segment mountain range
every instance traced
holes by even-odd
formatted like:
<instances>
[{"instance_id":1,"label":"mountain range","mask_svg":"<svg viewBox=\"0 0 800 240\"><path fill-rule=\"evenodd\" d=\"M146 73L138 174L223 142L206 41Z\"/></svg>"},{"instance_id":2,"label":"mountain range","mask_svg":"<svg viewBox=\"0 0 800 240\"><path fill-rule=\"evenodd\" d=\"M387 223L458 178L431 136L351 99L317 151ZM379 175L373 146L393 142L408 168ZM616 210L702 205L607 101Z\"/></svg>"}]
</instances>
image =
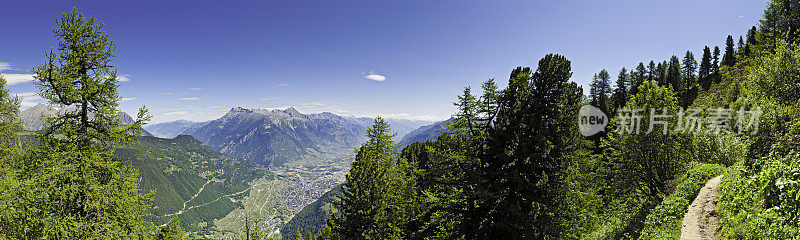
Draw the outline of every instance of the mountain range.
<instances>
[{"instance_id":1,"label":"mountain range","mask_svg":"<svg viewBox=\"0 0 800 240\"><path fill-rule=\"evenodd\" d=\"M245 158L263 166L279 166L287 162L301 160L311 156L334 154L349 151L354 147L366 140L365 135L366 127L352 120L329 113L310 114L305 115L292 108L284 110L271 110L234 108L224 116L209 122L203 126L187 130L185 134L193 136L208 146L230 156L235 157Z\"/></svg>"},{"instance_id":2,"label":"mountain range","mask_svg":"<svg viewBox=\"0 0 800 240\"><path fill-rule=\"evenodd\" d=\"M447 120L438 122L428 125L420 127L414 130L403 136L401 140L397 144L401 149L415 142L433 140L437 139L440 134L450 132L447 128L447 124L455 120L452 118Z\"/></svg>"},{"instance_id":3,"label":"mountain range","mask_svg":"<svg viewBox=\"0 0 800 240\"><path fill-rule=\"evenodd\" d=\"M46 118L54 115L60 111L60 110L51 106L41 103L26 109L20 112L20 117L23 123L23 128L27 131L37 131L42 129L46 123L47 119ZM133 124L134 120L131 116L124 112L120 111L120 119L122 123L128 125ZM142 136L153 136L151 133L144 129Z\"/></svg>"},{"instance_id":4,"label":"mountain range","mask_svg":"<svg viewBox=\"0 0 800 240\"><path fill-rule=\"evenodd\" d=\"M218 119L202 123L183 121L164 123L147 127L147 129L155 131L164 136L175 133L180 128L186 128L183 134L191 135L212 148L233 157L245 158L264 166L279 166L285 163L312 158L328 158L332 156L349 156L355 147L363 143L366 139L366 129L374 122L373 118L341 116L328 112L309 114L303 114L293 108L282 110L248 109L239 107L231 109L226 115ZM388 121L399 135L407 133L416 128L430 122L399 119L389 119ZM170 128L172 132L162 131L161 127Z\"/></svg>"},{"instance_id":5,"label":"mountain range","mask_svg":"<svg viewBox=\"0 0 800 240\"><path fill-rule=\"evenodd\" d=\"M144 126L144 129L153 134L154 136L162 138L173 138L186 132L187 130L196 128L201 127L208 123L208 121L204 122L199 122L184 120L179 120L161 123L153 124L148 124Z\"/></svg>"}]
</instances>

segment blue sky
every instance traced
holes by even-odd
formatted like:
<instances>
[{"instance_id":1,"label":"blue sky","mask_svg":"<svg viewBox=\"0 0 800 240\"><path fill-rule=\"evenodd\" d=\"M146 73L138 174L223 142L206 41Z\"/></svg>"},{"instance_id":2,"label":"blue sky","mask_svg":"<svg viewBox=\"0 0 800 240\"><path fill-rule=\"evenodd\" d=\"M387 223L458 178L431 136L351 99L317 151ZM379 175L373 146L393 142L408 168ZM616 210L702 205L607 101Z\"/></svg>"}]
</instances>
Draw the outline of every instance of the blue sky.
<instances>
[{"instance_id":1,"label":"blue sky","mask_svg":"<svg viewBox=\"0 0 800 240\"><path fill-rule=\"evenodd\" d=\"M341 115L394 117L417 119L445 119L454 112L453 102L465 86L479 87L482 81L493 78L504 86L511 69L517 66L532 66L547 53L560 53L572 61L574 81L586 85L594 73L606 68L614 75L623 67L633 68L639 62L662 61L690 50L701 57L703 46L723 45L726 35L742 35L761 18L766 1L683 0L657 1L280 1L5 1L0 18L0 73L13 81L12 91L25 98L25 108L42 101L34 96L35 86L26 80L30 69L44 61L44 51L56 45L50 30L61 13L74 7L102 20L117 46L115 65L126 80L120 89L123 110L132 114L140 105L148 106L156 123L178 119L207 120L218 118L233 107L262 108L282 108L293 106L305 113L328 111Z\"/></svg>"}]
</instances>

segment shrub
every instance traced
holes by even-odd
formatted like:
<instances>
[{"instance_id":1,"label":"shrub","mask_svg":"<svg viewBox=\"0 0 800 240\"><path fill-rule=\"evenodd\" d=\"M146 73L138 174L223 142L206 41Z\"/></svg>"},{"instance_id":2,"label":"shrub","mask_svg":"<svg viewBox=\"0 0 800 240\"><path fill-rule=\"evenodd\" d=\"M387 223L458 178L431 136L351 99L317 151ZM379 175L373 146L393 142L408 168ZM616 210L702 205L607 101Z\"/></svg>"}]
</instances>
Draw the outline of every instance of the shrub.
<instances>
[{"instance_id":1,"label":"shrub","mask_svg":"<svg viewBox=\"0 0 800 240\"><path fill-rule=\"evenodd\" d=\"M772 151L768 156L756 160L751 168L738 165L728 171L728 176L722 181L720 189L721 193L718 207L723 235L729 238L742 239L791 239L800 236L800 154L793 151L788 154L782 154L778 151Z\"/></svg>"},{"instance_id":2,"label":"shrub","mask_svg":"<svg viewBox=\"0 0 800 240\"><path fill-rule=\"evenodd\" d=\"M708 180L723 173L725 168L716 164L698 164L687 172L673 193L666 197L647 217L645 221L645 226L642 230L641 239L680 239L681 227L682 218L688 207Z\"/></svg>"}]
</instances>

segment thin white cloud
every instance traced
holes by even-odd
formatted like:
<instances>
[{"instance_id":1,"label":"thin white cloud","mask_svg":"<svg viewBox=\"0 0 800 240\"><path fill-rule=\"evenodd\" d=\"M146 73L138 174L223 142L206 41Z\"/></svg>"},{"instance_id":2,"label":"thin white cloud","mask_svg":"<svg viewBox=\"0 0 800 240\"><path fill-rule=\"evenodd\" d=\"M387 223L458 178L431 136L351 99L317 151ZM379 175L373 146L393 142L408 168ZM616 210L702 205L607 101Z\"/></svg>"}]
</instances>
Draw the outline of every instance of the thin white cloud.
<instances>
[{"instance_id":1,"label":"thin white cloud","mask_svg":"<svg viewBox=\"0 0 800 240\"><path fill-rule=\"evenodd\" d=\"M172 112L167 112L163 114L165 115L186 115L189 113L185 111L174 111Z\"/></svg>"},{"instance_id":2,"label":"thin white cloud","mask_svg":"<svg viewBox=\"0 0 800 240\"><path fill-rule=\"evenodd\" d=\"M364 77L366 78L375 81L383 81L387 78L386 77L381 75L375 74L371 74Z\"/></svg>"},{"instance_id":3,"label":"thin white cloud","mask_svg":"<svg viewBox=\"0 0 800 240\"><path fill-rule=\"evenodd\" d=\"M187 98L180 98L177 100L184 101L195 101L200 99L196 97L189 97Z\"/></svg>"},{"instance_id":4,"label":"thin white cloud","mask_svg":"<svg viewBox=\"0 0 800 240\"><path fill-rule=\"evenodd\" d=\"M285 106L282 106L268 107L262 109L271 110L283 110L294 107L295 106L283 105Z\"/></svg>"},{"instance_id":5,"label":"thin white cloud","mask_svg":"<svg viewBox=\"0 0 800 240\"><path fill-rule=\"evenodd\" d=\"M26 83L34 81L33 74L2 74L2 77L6 79L9 86L10 85L14 85Z\"/></svg>"},{"instance_id":6,"label":"thin white cloud","mask_svg":"<svg viewBox=\"0 0 800 240\"><path fill-rule=\"evenodd\" d=\"M227 109L230 107L218 105L205 105L204 107L208 109Z\"/></svg>"},{"instance_id":7,"label":"thin white cloud","mask_svg":"<svg viewBox=\"0 0 800 240\"><path fill-rule=\"evenodd\" d=\"M286 87L290 85L289 83L279 83L274 86L281 87Z\"/></svg>"},{"instance_id":8,"label":"thin white cloud","mask_svg":"<svg viewBox=\"0 0 800 240\"><path fill-rule=\"evenodd\" d=\"M202 88L190 88L187 90L194 91L199 91L204 89Z\"/></svg>"},{"instance_id":9,"label":"thin white cloud","mask_svg":"<svg viewBox=\"0 0 800 240\"><path fill-rule=\"evenodd\" d=\"M40 103L44 103L45 101L44 99L39 96L36 92L23 92L15 95L19 96L18 97L22 98L21 103L22 107L31 107L36 105Z\"/></svg>"},{"instance_id":10,"label":"thin white cloud","mask_svg":"<svg viewBox=\"0 0 800 240\"><path fill-rule=\"evenodd\" d=\"M0 71L11 70L13 69L10 63L6 62L0 62Z\"/></svg>"},{"instance_id":11,"label":"thin white cloud","mask_svg":"<svg viewBox=\"0 0 800 240\"><path fill-rule=\"evenodd\" d=\"M439 121L444 120L440 117L427 115L416 115L404 113L396 113L392 114L379 114L379 116L387 118L404 119L418 121Z\"/></svg>"},{"instance_id":12,"label":"thin white cloud","mask_svg":"<svg viewBox=\"0 0 800 240\"><path fill-rule=\"evenodd\" d=\"M117 75L117 78L119 82L129 82L131 77L132 77L131 75L127 74L119 74L121 75Z\"/></svg>"},{"instance_id":13,"label":"thin white cloud","mask_svg":"<svg viewBox=\"0 0 800 240\"><path fill-rule=\"evenodd\" d=\"M168 95L173 95L176 93L170 92L167 92L159 94L163 96Z\"/></svg>"},{"instance_id":14,"label":"thin white cloud","mask_svg":"<svg viewBox=\"0 0 800 240\"><path fill-rule=\"evenodd\" d=\"M312 107L319 107L328 106L328 104L319 102L303 102L305 103L300 103L301 106Z\"/></svg>"},{"instance_id":15,"label":"thin white cloud","mask_svg":"<svg viewBox=\"0 0 800 240\"><path fill-rule=\"evenodd\" d=\"M129 98L123 98L119 101L124 102L136 100L139 98L133 97Z\"/></svg>"}]
</instances>

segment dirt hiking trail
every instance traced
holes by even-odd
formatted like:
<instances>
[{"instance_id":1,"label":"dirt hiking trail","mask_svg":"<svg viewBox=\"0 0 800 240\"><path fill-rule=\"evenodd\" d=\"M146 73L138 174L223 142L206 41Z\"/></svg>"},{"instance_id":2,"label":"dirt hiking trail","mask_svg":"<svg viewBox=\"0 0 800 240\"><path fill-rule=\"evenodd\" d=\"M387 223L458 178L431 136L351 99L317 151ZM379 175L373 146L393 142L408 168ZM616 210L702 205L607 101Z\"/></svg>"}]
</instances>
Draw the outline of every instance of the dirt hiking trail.
<instances>
[{"instance_id":1,"label":"dirt hiking trail","mask_svg":"<svg viewBox=\"0 0 800 240\"><path fill-rule=\"evenodd\" d=\"M717 238L719 227L717 224L718 220L716 210L716 205L718 201L718 188L722 177L722 174L708 181L701 189L697 196L689 207L687 212L684 216L682 222L681 235L680 239L713 239Z\"/></svg>"}]
</instances>

